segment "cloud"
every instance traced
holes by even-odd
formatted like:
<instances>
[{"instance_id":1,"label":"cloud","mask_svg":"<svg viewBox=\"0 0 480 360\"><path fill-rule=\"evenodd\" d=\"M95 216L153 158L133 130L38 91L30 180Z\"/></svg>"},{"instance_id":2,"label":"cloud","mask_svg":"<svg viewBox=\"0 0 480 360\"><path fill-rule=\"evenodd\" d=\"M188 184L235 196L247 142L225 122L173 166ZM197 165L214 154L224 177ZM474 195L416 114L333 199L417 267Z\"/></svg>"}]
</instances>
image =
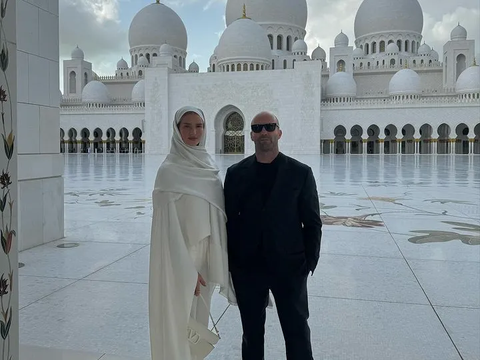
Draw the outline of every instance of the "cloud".
<instances>
[{"instance_id":1,"label":"cloud","mask_svg":"<svg viewBox=\"0 0 480 360\"><path fill-rule=\"evenodd\" d=\"M450 33L457 25L459 23L467 29L468 35L467 40L476 40L476 49L478 53L478 46L480 39L480 27L478 19L480 18L480 10L477 8L470 8L460 7L451 12L443 15L441 20L435 20L430 14L425 14L424 27L423 33L425 42L435 49L441 54L443 50L443 45L450 40Z\"/></svg>"},{"instance_id":2,"label":"cloud","mask_svg":"<svg viewBox=\"0 0 480 360\"><path fill-rule=\"evenodd\" d=\"M116 61L112 63L113 59L119 59L128 56L128 49L127 32L122 27L119 20L119 0L60 0L59 7L60 13L59 17L60 27L60 60L69 59L71 51L78 45L85 52L85 60L93 63L94 69L98 74L111 74L115 69ZM64 74L61 70L60 77ZM60 83L63 84L62 78ZM62 70L62 62L60 65Z\"/></svg>"}]
</instances>

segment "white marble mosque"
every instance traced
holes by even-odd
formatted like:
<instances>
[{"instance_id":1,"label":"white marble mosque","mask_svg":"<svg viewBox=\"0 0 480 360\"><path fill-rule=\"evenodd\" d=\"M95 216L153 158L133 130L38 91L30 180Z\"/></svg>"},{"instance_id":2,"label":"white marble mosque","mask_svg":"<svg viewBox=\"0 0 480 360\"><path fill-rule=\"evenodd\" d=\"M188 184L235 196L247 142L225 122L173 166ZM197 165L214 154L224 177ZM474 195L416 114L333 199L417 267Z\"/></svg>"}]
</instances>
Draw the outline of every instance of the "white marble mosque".
<instances>
[{"instance_id":1,"label":"white marble mosque","mask_svg":"<svg viewBox=\"0 0 480 360\"><path fill-rule=\"evenodd\" d=\"M120 59L111 76L98 76L85 53L78 47L73 50L71 59L63 62L64 85L61 106L60 146L62 152L72 153L103 152L144 152L163 155L169 150L170 123L176 109L184 105L196 105L204 110L212 133L206 147L215 154L248 153L252 150L248 135L250 119L260 110L271 110L277 114L285 131L284 147L291 154L431 154L480 154L480 67L475 64L475 43L461 24L452 29L449 41L440 49L432 49L421 35L424 25L423 12L418 0L363 0L357 12L354 25L355 35L354 43L340 30L329 51L329 59L324 48L308 49L306 42L307 0L227 0L225 14L226 28L212 54L207 72L199 72L199 67L194 61L187 67L187 29L179 16L159 0L135 14L129 29L130 59Z\"/></svg>"},{"instance_id":2,"label":"white marble mosque","mask_svg":"<svg viewBox=\"0 0 480 360\"><path fill-rule=\"evenodd\" d=\"M230 40L219 44L206 73L185 72L186 43L170 44L169 55L144 48L142 38L130 36L132 59L109 79L87 78L88 85L106 88L109 102L87 102L85 98L59 99L58 0L0 1L0 99L2 122L0 129L4 146L0 148L0 231L0 360L149 360L147 290L152 187L157 169L165 156L166 122L181 103L177 93L187 82L194 85L186 100L198 106L205 102L210 122L209 147L224 177L227 167L251 153L252 145L244 137L251 114L267 102L246 107L251 98L238 98L238 93L206 99L203 86L247 90L272 102L287 136L281 139L281 150L311 166L317 180L324 230L319 268L309 280L310 323L315 360L479 360L480 354L480 157L478 153L478 67L473 65L473 44L461 27L455 29L441 56L423 48L421 11L416 0L386 1L365 0L358 11L356 23L356 51L341 34L338 46L331 48L329 65L300 46L305 34L306 15L301 1L278 0L291 12L274 11L274 1L268 13L246 0L246 20L240 2L227 1L227 39L239 40L232 28L267 37L254 39L263 53L245 67L239 58L225 56ZM238 309L230 307L219 323L222 339L208 360L239 360L241 329ZM284 346L275 310L267 312L266 360L285 359ZM410 15L398 34L388 27L396 18L381 18L405 10ZM132 102L129 94L140 80L144 84L145 101ZM212 309L214 318L220 317L227 305L217 294ZM147 8L154 19L165 14L167 6L154 3ZM295 132L287 120L294 118L314 133ZM65 129L65 154L60 153L58 130ZM241 129L233 133L225 131L225 119ZM75 89L79 95L87 92L79 77ZM286 91L299 92L286 107ZM281 90L288 78L294 90ZM72 63L91 68L77 57ZM408 84L413 91L395 92ZM186 39L180 31L172 39ZM350 92L339 93L350 83ZM158 137L158 147L149 144ZM388 3L390 12L379 6ZM182 24L170 13L175 24Z\"/></svg>"}]
</instances>

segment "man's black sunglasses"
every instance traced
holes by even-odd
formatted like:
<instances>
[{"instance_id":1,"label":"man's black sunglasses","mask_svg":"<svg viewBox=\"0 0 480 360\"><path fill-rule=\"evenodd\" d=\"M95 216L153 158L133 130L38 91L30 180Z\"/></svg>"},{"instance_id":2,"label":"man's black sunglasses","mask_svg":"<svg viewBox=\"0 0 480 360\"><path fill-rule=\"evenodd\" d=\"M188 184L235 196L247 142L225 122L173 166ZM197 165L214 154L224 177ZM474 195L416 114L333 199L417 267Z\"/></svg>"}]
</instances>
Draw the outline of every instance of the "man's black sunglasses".
<instances>
[{"instance_id":1,"label":"man's black sunglasses","mask_svg":"<svg viewBox=\"0 0 480 360\"><path fill-rule=\"evenodd\" d=\"M266 124L255 124L251 125L251 130L255 133L260 133L264 127L267 132L273 132L278 126L278 124L276 123L268 123Z\"/></svg>"}]
</instances>

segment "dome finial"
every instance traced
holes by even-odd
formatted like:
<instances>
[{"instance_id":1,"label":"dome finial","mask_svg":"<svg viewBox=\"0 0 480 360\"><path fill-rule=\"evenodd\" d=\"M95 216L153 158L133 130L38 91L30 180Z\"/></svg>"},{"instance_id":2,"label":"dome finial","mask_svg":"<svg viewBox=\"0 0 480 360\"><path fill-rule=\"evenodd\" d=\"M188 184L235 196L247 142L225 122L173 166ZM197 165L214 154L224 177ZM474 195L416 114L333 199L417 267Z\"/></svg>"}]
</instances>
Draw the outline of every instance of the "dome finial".
<instances>
[{"instance_id":1,"label":"dome finial","mask_svg":"<svg viewBox=\"0 0 480 360\"><path fill-rule=\"evenodd\" d=\"M242 17L243 19L247 19L246 9L246 5L244 2L243 7L243 12Z\"/></svg>"}]
</instances>

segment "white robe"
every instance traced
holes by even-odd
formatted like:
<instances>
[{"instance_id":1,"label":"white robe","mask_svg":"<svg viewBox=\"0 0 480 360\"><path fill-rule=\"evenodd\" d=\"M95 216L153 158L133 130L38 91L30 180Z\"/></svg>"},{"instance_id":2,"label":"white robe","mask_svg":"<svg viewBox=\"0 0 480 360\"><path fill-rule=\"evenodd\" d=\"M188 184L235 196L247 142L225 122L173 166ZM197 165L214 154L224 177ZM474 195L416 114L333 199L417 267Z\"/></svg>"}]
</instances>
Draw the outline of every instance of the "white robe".
<instances>
[{"instance_id":1,"label":"white robe","mask_svg":"<svg viewBox=\"0 0 480 360\"><path fill-rule=\"evenodd\" d=\"M209 305L215 284L227 285L227 296L230 302L234 302L233 290L229 287L230 283L225 265L226 250L221 243L226 239L225 220L223 213L205 200L195 196L165 192L155 190L153 194L153 208L152 237L150 255L149 314L152 360L192 360L187 335L187 326L190 315L207 326L209 318L209 309L193 295L199 272L207 283L207 287L201 287L202 294Z\"/></svg>"}]
</instances>

